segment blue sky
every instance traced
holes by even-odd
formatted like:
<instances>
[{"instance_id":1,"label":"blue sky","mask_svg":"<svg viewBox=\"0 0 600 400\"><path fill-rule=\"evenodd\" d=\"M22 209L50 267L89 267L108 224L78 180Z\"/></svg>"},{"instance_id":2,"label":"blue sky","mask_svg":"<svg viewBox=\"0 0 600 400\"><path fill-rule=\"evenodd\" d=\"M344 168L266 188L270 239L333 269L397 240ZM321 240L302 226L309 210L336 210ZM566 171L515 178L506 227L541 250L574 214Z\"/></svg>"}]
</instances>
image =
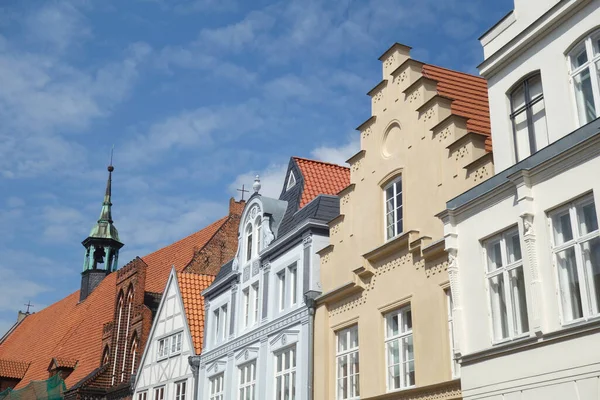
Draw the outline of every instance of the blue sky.
<instances>
[{"instance_id":1,"label":"blue sky","mask_svg":"<svg viewBox=\"0 0 600 400\"><path fill-rule=\"evenodd\" d=\"M78 289L84 251L81 244L100 213L110 148L114 143L113 215L123 243L121 263L146 254L203 227L227 212L227 200L241 184L251 185L254 173L263 176L263 192L277 196L288 157L297 155L341 163L358 150L358 136L353 129L370 116L370 102L365 93L381 80L380 54L396 41L413 47L412 58L474 74L483 54L476 38L512 8L512 0L286 0L282 1L186 0L56 0L37 1L4 0L0 6L0 193L0 334L15 321L18 310L30 299L36 311Z\"/></svg>"}]
</instances>

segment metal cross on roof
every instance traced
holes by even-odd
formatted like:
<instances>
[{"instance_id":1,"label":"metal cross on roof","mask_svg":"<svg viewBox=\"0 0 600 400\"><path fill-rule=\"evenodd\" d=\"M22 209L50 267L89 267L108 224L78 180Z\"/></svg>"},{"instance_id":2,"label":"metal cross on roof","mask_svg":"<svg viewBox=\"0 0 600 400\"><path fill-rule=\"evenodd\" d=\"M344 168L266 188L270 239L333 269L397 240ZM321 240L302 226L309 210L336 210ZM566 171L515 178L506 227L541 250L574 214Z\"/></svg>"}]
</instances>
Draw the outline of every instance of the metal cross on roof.
<instances>
[{"instance_id":1,"label":"metal cross on roof","mask_svg":"<svg viewBox=\"0 0 600 400\"><path fill-rule=\"evenodd\" d=\"M246 190L245 189L245 185L243 184L241 189L238 189L236 190L241 192L241 200L244 200L244 193L248 193L250 191Z\"/></svg>"},{"instance_id":2,"label":"metal cross on roof","mask_svg":"<svg viewBox=\"0 0 600 400\"><path fill-rule=\"evenodd\" d=\"M30 311L30 307L33 307L34 305L30 303L30 302L29 300L27 304L23 304L27 306L26 314L27 313L28 315Z\"/></svg>"}]
</instances>

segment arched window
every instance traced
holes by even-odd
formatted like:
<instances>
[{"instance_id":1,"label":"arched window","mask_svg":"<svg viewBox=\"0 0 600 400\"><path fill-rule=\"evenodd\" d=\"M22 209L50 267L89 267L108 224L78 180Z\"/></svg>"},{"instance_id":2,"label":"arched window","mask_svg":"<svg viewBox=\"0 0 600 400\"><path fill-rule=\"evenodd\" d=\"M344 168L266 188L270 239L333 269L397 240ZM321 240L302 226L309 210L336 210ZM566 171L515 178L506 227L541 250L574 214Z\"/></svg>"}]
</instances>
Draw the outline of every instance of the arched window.
<instances>
[{"instance_id":1,"label":"arched window","mask_svg":"<svg viewBox=\"0 0 600 400\"><path fill-rule=\"evenodd\" d=\"M117 329L116 334L117 340L115 346L115 354L112 371L111 385L114 385L118 354L119 346L119 341L118 339L121 332L121 326L122 318L124 303L124 295L122 291L121 291L118 298L117 315Z\"/></svg>"},{"instance_id":2,"label":"arched window","mask_svg":"<svg viewBox=\"0 0 600 400\"><path fill-rule=\"evenodd\" d=\"M251 223L249 223L246 227L246 261L248 261L252 258L253 238L253 228Z\"/></svg>"},{"instance_id":3,"label":"arched window","mask_svg":"<svg viewBox=\"0 0 600 400\"><path fill-rule=\"evenodd\" d=\"M579 122L580 126L588 123L600 116L600 28L583 40L571 50L568 57L569 59L570 75L574 90Z\"/></svg>"},{"instance_id":4,"label":"arched window","mask_svg":"<svg viewBox=\"0 0 600 400\"><path fill-rule=\"evenodd\" d=\"M262 220L261 216L258 216L255 221L254 226L255 226L256 238L256 254L258 254L262 248L261 249L262 243Z\"/></svg>"},{"instance_id":5,"label":"arched window","mask_svg":"<svg viewBox=\"0 0 600 400\"><path fill-rule=\"evenodd\" d=\"M135 371L137 355L138 355L138 342L137 335L134 333L131 343L130 349L131 357L131 369L130 373L133 374Z\"/></svg>"},{"instance_id":6,"label":"arched window","mask_svg":"<svg viewBox=\"0 0 600 400\"><path fill-rule=\"evenodd\" d=\"M514 144L517 162L522 160L529 156L548 144L546 118L541 77L539 72L524 79L515 86L509 94L511 110L510 118L512 122Z\"/></svg>"},{"instance_id":7,"label":"arched window","mask_svg":"<svg viewBox=\"0 0 600 400\"><path fill-rule=\"evenodd\" d=\"M108 363L109 362L110 354L110 350L108 346L109 345L105 346L102 357L101 365L104 365Z\"/></svg>"},{"instance_id":8,"label":"arched window","mask_svg":"<svg viewBox=\"0 0 600 400\"><path fill-rule=\"evenodd\" d=\"M131 313L133 301L133 297L134 293L133 286L130 285L128 290L127 297L127 315L125 323L125 327L124 338L127 338L129 334L130 323L131 319ZM121 372L120 381L123 382L125 378L125 373L127 357L127 342L125 339L125 346L123 352L123 356Z\"/></svg>"}]
</instances>

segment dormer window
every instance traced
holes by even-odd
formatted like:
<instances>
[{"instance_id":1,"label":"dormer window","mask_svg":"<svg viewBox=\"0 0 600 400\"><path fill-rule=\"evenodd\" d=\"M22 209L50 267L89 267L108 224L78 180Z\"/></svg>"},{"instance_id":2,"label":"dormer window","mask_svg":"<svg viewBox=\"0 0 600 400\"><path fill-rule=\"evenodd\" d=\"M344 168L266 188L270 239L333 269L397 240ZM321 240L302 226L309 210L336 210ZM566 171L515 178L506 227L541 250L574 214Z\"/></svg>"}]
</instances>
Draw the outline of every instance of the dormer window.
<instances>
[{"instance_id":1,"label":"dormer window","mask_svg":"<svg viewBox=\"0 0 600 400\"><path fill-rule=\"evenodd\" d=\"M288 190L293 187L296 183L296 179L294 173L292 172L290 172L290 174L288 178L287 187L286 185L286 190Z\"/></svg>"}]
</instances>

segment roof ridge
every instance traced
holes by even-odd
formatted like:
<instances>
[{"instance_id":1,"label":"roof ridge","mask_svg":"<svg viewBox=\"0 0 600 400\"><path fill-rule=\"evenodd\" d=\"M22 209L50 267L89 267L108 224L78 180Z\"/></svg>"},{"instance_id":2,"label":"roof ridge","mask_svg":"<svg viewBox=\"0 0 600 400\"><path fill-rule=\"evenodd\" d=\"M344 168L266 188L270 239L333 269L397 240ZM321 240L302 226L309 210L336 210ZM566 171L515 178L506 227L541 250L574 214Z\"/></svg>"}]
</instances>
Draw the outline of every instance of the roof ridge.
<instances>
[{"instance_id":1,"label":"roof ridge","mask_svg":"<svg viewBox=\"0 0 600 400\"><path fill-rule=\"evenodd\" d=\"M424 66L428 66L444 70L453 73L459 74L465 76L474 78L478 80L482 80L486 82L487 85L487 80L483 77L472 74L443 67L433 64L427 63L426 62Z\"/></svg>"},{"instance_id":2,"label":"roof ridge","mask_svg":"<svg viewBox=\"0 0 600 400\"><path fill-rule=\"evenodd\" d=\"M305 161L318 163L328 165L346 169L351 169L348 167L333 163L324 161L311 159L303 157L296 156L292 156L293 159Z\"/></svg>"},{"instance_id":3,"label":"roof ridge","mask_svg":"<svg viewBox=\"0 0 600 400\"><path fill-rule=\"evenodd\" d=\"M204 230L220 222L222 226L226 221L230 216L231 215L227 215L217 220L198 230L193 232L178 240L160 248L152 252L141 257L140 257L143 261L143 258L148 257L166 248L168 248L177 244ZM216 232L210 237L209 241L213 238L216 233Z\"/></svg>"}]
</instances>

